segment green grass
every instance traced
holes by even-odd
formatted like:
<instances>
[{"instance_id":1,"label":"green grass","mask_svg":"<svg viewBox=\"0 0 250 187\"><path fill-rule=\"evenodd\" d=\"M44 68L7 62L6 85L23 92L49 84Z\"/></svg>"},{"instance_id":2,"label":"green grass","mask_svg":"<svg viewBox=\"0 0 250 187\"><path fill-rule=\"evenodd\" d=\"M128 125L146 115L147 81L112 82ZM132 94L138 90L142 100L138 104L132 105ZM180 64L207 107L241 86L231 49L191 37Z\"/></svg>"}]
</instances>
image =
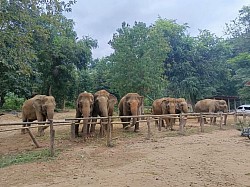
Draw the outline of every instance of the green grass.
<instances>
[{"instance_id":1,"label":"green grass","mask_svg":"<svg viewBox=\"0 0 250 187\"><path fill-rule=\"evenodd\" d=\"M35 151L31 151L22 153L7 155L0 155L0 168L6 167L8 166L20 164L32 162L39 161L47 161L52 159L54 157L50 157L50 153L48 149L42 149L44 150Z\"/></svg>"}]
</instances>

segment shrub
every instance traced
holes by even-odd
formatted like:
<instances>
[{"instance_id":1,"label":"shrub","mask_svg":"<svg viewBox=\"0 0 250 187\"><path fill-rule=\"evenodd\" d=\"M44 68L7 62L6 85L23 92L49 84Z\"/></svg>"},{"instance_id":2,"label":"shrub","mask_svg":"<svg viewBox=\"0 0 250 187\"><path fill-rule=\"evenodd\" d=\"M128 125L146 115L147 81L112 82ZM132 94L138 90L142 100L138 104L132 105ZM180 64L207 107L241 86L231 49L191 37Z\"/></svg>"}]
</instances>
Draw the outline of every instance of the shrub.
<instances>
[{"instance_id":1,"label":"shrub","mask_svg":"<svg viewBox=\"0 0 250 187\"><path fill-rule=\"evenodd\" d=\"M3 105L3 108L7 110L20 110L25 100L24 98L19 98L18 96L11 92L9 92L9 94L8 92L4 98L5 102Z\"/></svg>"}]
</instances>

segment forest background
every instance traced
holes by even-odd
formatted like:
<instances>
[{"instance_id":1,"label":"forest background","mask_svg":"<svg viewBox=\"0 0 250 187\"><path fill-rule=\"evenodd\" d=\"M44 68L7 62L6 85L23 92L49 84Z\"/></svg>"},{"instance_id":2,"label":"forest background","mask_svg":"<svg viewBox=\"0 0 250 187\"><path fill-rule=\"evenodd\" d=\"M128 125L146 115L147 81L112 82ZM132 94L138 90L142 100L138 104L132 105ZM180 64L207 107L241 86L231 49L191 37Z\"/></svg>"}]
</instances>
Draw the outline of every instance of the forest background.
<instances>
[{"instance_id":1,"label":"forest background","mask_svg":"<svg viewBox=\"0 0 250 187\"><path fill-rule=\"evenodd\" d=\"M74 28L74 21L65 17L66 12L73 11L71 7L77 1L39 0L0 0L0 81L1 85L0 94L0 109L20 109L23 101L35 94L53 95L56 100L58 109L65 109L65 107L74 107L76 98L80 92L87 91L93 93L101 89L105 89L116 95L119 99L128 92L137 92L145 97L145 105L151 105L152 100L165 96L176 97L183 97L193 104L198 100L218 95L238 96L246 102L250 102L250 87L246 86L250 79L250 6L243 6L236 18L226 25L225 37L221 38L207 30L201 30L197 36L190 36L188 32L189 24L177 24L176 20L159 17L153 24L149 25L136 20L132 26L123 22L110 39L109 44L115 52L107 56L93 60L92 50L98 46L98 41L88 36L78 37Z\"/></svg>"}]
</instances>

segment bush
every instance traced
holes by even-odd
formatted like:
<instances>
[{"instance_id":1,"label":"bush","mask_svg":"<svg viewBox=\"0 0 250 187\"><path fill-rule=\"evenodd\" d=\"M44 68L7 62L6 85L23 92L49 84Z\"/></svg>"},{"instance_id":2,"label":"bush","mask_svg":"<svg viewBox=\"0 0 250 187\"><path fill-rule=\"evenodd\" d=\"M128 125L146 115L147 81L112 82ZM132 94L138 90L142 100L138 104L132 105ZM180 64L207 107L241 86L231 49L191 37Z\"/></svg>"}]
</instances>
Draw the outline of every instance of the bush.
<instances>
[{"instance_id":1,"label":"bush","mask_svg":"<svg viewBox=\"0 0 250 187\"><path fill-rule=\"evenodd\" d=\"M18 96L11 92L9 92L9 94L8 92L4 98L5 102L3 105L3 109L10 110L20 110L25 100L24 98L19 98Z\"/></svg>"}]
</instances>

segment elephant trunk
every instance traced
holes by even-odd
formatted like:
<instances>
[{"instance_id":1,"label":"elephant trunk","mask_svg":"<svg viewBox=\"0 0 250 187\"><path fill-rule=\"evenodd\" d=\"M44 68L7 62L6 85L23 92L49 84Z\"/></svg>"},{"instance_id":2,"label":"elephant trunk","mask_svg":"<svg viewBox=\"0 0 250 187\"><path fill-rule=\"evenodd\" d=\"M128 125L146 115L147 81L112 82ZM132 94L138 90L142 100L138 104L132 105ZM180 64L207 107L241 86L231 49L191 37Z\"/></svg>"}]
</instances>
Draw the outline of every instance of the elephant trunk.
<instances>
[{"instance_id":1,"label":"elephant trunk","mask_svg":"<svg viewBox=\"0 0 250 187\"><path fill-rule=\"evenodd\" d=\"M171 114L175 114L175 110L176 108L175 103L170 102L169 105L169 113Z\"/></svg>"},{"instance_id":2,"label":"elephant trunk","mask_svg":"<svg viewBox=\"0 0 250 187\"><path fill-rule=\"evenodd\" d=\"M82 117L85 118L90 117L91 112L90 111L90 106L88 105L86 106L85 106L80 110L82 110L81 114L82 112ZM87 124L88 120L89 119L84 119L83 122L83 124Z\"/></svg>"},{"instance_id":3,"label":"elephant trunk","mask_svg":"<svg viewBox=\"0 0 250 187\"><path fill-rule=\"evenodd\" d=\"M134 102L132 103L131 103L130 107L131 115L133 116L137 116L138 114L138 109L139 111L138 104L139 103ZM131 126L134 126L136 123L138 119L137 118L133 118L133 121Z\"/></svg>"},{"instance_id":4,"label":"elephant trunk","mask_svg":"<svg viewBox=\"0 0 250 187\"><path fill-rule=\"evenodd\" d=\"M46 110L47 116L47 118L49 121L53 121L54 113L54 107L47 107L47 112Z\"/></svg>"}]
</instances>

